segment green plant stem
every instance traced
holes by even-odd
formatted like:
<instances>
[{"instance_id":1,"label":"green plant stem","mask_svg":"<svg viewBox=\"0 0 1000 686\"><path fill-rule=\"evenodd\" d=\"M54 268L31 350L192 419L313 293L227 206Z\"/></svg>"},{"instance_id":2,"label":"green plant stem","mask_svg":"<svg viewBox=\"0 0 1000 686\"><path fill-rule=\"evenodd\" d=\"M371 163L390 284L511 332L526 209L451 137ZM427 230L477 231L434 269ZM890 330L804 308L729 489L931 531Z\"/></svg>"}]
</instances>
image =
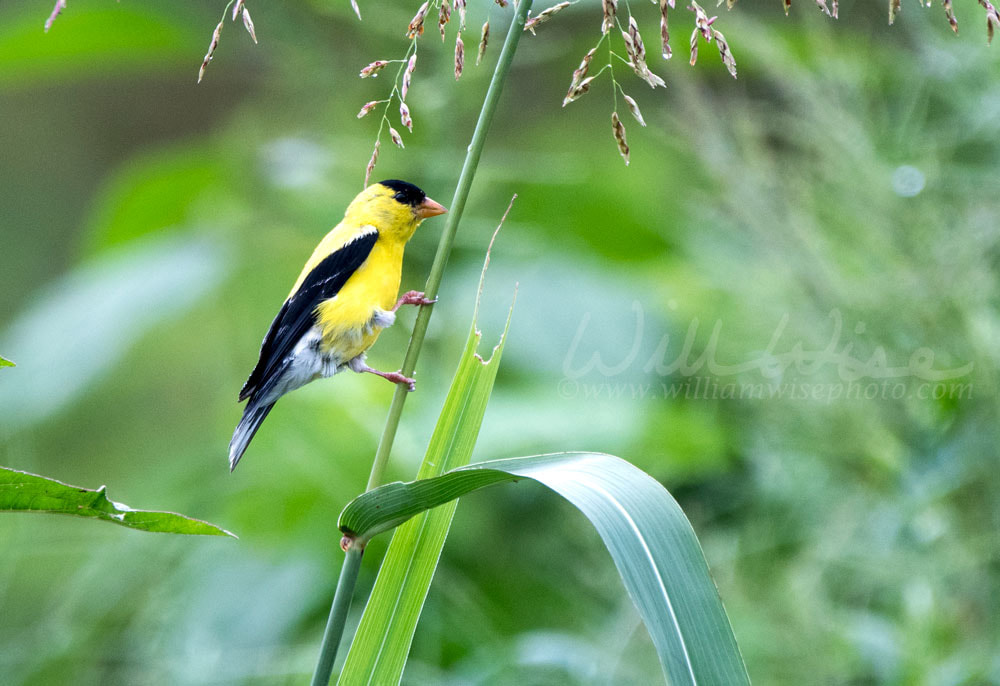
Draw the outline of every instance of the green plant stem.
<instances>
[{"instance_id":1,"label":"green plant stem","mask_svg":"<svg viewBox=\"0 0 1000 686\"><path fill-rule=\"evenodd\" d=\"M521 0L518 4L496 66L478 119L424 291L427 298L436 298L483 149L487 133L495 113L506 78L510 70L532 0ZM311 686L324 686L328 684L344 629L360 566L361 550L352 546L347 550L321 648L320 655ZM384 430L374 459L367 491L381 485L408 391L399 384L394 394ZM423 343L432 309L427 305L419 309L401 370L405 376L412 376Z\"/></svg>"},{"instance_id":2,"label":"green plant stem","mask_svg":"<svg viewBox=\"0 0 1000 686\"><path fill-rule=\"evenodd\" d=\"M455 192L424 291L426 298L436 298L478 165L490 125L494 115L521 36L531 0L522 0L516 9L481 110ZM397 385L386 422L375 457L367 486L368 491L381 485L408 391L403 385ZM404 376L412 376L422 347L432 310L432 306L421 306L418 312L401 371Z\"/></svg>"},{"instance_id":3,"label":"green plant stem","mask_svg":"<svg viewBox=\"0 0 1000 686\"><path fill-rule=\"evenodd\" d=\"M321 654L312 679L312 686L328 686L337 652L343 633L360 567L363 549L352 546L347 550L335 594L323 639Z\"/></svg>"}]
</instances>

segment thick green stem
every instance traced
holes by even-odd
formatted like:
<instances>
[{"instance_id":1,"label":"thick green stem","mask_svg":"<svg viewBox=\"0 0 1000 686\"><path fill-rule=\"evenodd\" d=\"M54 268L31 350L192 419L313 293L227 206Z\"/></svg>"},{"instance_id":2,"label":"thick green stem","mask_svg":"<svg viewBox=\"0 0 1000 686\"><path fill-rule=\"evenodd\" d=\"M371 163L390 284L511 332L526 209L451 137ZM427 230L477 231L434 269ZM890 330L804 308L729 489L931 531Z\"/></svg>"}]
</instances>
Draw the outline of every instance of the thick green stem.
<instances>
[{"instance_id":1,"label":"thick green stem","mask_svg":"<svg viewBox=\"0 0 1000 686\"><path fill-rule=\"evenodd\" d=\"M521 35L528 11L532 0L522 0L518 5L500 55L479 116L449 211L446 222L424 290L426 298L436 298L483 149L487 133L492 120ZM368 491L381 485L408 391L403 385L397 385L382 436L376 454L367 486ZM433 306L421 306L418 312L401 371L404 376L412 376L425 336Z\"/></svg>"},{"instance_id":2,"label":"thick green stem","mask_svg":"<svg viewBox=\"0 0 1000 686\"><path fill-rule=\"evenodd\" d=\"M361 563L362 548L349 547L346 553L324 635L320 657L312 681L312 686L328 686L337 652L343 633Z\"/></svg>"},{"instance_id":3,"label":"thick green stem","mask_svg":"<svg viewBox=\"0 0 1000 686\"><path fill-rule=\"evenodd\" d=\"M483 104L461 173L424 291L428 299L436 297L481 156L487 133L491 123L533 0L521 0L516 9ZM328 684L344 629L360 566L361 551L349 546L345 558L322 644L320 656L311 686L324 686ZM367 489L381 485L408 391L402 385L398 385L394 394L384 430L375 456ZM432 309L429 305L419 309L401 370L405 376L412 376L423 343Z\"/></svg>"}]
</instances>

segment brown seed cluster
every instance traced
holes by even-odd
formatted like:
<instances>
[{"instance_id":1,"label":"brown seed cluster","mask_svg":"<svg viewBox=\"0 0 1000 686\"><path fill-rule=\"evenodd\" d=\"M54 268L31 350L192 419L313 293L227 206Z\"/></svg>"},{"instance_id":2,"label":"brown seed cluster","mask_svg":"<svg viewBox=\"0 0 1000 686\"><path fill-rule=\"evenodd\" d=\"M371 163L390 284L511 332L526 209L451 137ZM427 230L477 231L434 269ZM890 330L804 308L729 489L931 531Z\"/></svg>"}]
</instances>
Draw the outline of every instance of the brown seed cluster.
<instances>
[{"instance_id":1,"label":"brown seed cluster","mask_svg":"<svg viewBox=\"0 0 1000 686\"><path fill-rule=\"evenodd\" d=\"M424 33L424 23L429 7L429 0L421 5L416 14L410 22L406 33L406 37L412 40Z\"/></svg>"},{"instance_id":2,"label":"brown seed cluster","mask_svg":"<svg viewBox=\"0 0 1000 686\"><path fill-rule=\"evenodd\" d=\"M942 0L943 7L948 21L954 33L958 34L958 24L953 9L951 0Z\"/></svg>"},{"instance_id":3,"label":"brown seed cluster","mask_svg":"<svg viewBox=\"0 0 1000 686\"><path fill-rule=\"evenodd\" d=\"M441 4L439 10L439 29L442 41L445 41L446 27L450 20L451 16L451 7L448 0L441 0Z\"/></svg>"},{"instance_id":4,"label":"brown seed cluster","mask_svg":"<svg viewBox=\"0 0 1000 686\"><path fill-rule=\"evenodd\" d=\"M1000 17L995 7L987 0L979 0L979 3L986 9L987 15L987 31L988 43L991 43L994 36L994 31L995 27L1000 27Z\"/></svg>"},{"instance_id":5,"label":"brown seed cluster","mask_svg":"<svg viewBox=\"0 0 1000 686\"><path fill-rule=\"evenodd\" d=\"M901 4L900 0L889 0L888 22L891 26L894 23L895 19L901 8Z\"/></svg>"},{"instance_id":6,"label":"brown seed cluster","mask_svg":"<svg viewBox=\"0 0 1000 686\"><path fill-rule=\"evenodd\" d=\"M622 34L629 60L629 65L638 76L645 81L652 88L665 87L665 83L662 78L650 71L645 60L645 48L634 17L630 16L628 31L623 31Z\"/></svg>"},{"instance_id":7,"label":"brown seed cluster","mask_svg":"<svg viewBox=\"0 0 1000 686\"><path fill-rule=\"evenodd\" d=\"M547 21L556 14L572 4L573 3L565 1L559 3L544 10L537 16L531 17L529 12L529 17L525 23L524 30L528 31L535 35L535 30L537 26Z\"/></svg>"},{"instance_id":8,"label":"brown seed cluster","mask_svg":"<svg viewBox=\"0 0 1000 686\"><path fill-rule=\"evenodd\" d=\"M455 79L457 80L461 77L464 67L464 43L459 32L456 36L454 63L454 69Z\"/></svg>"},{"instance_id":9,"label":"brown seed cluster","mask_svg":"<svg viewBox=\"0 0 1000 686\"><path fill-rule=\"evenodd\" d=\"M617 0L602 0L602 35L607 33L614 27L617 10Z\"/></svg>"},{"instance_id":10,"label":"brown seed cluster","mask_svg":"<svg viewBox=\"0 0 1000 686\"><path fill-rule=\"evenodd\" d=\"M386 60L377 60L362 68L359 74L360 78L366 78L375 76L390 63Z\"/></svg>"},{"instance_id":11,"label":"brown seed cluster","mask_svg":"<svg viewBox=\"0 0 1000 686\"><path fill-rule=\"evenodd\" d=\"M668 13L668 8L674 8L674 0L659 0L659 4L661 16L660 23L661 34L662 52L663 59L668 60L672 58L672 50L669 44Z\"/></svg>"},{"instance_id":12,"label":"brown seed cluster","mask_svg":"<svg viewBox=\"0 0 1000 686\"><path fill-rule=\"evenodd\" d=\"M696 64L698 52L698 40L700 34L710 44L714 39L723 63L733 78L737 78L735 59L724 35L713 27L717 17L709 18L701 6L692 0L690 8L695 14L695 28L691 35L690 46L690 62L692 66Z\"/></svg>"},{"instance_id":13,"label":"brown seed cluster","mask_svg":"<svg viewBox=\"0 0 1000 686\"><path fill-rule=\"evenodd\" d=\"M488 43L490 31L489 21L488 20L482 25L481 38L479 43L476 64L478 66L485 55Z\"/></svg>"},{"instance_id":14,"label":"brown seed cluster","mask_svg":"<svg viewBox=\"0 0 1000 686\"><path fill-rule=\"evenodd\" d=\"M625 129L619 117L617 112L613 112L611 117L612 121L613 134L620 153L627 167L630 162L630 150L626 140Z\"/></svg>"},{"instance_id":15,"label":"brown seed cluster","mask_svg":"<svg viewBox=\"0 0 1000 686\"><path fill-rule=\"evenodd\" d=\"M573 72L571 84L562 104L563 107L579 98L589 90L590 84L595 77L587 77L590 64L596 52L596 47L588 51L581 62L578 68Z\"/></svg>"},{"instance_id":16,"label":"brown seed cluster","mask_svg":"<svg viewBox=\"0 0 1000 686\"><path fill-rule=\"evenodd\" d=\"M417 57L415 52L409 59L403 75L400 93L400 97L403 101L406 99L411 83Z\"/></svg>"}]
</instances>

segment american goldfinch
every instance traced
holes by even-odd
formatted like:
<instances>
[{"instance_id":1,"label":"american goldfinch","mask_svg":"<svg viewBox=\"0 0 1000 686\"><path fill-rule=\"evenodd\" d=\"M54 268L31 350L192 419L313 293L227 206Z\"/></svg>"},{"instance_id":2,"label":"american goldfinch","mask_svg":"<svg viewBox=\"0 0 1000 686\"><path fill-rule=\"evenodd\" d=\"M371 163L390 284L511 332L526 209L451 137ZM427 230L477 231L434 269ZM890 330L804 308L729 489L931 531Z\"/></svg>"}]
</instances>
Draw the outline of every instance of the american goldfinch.
<instances>
[{"instance_id":1,"label":"american goldfinch","mask_svg":"<svg viewBox=\"0 0 1000 686\"><path fill-rule=\"evenodd\" d=\"M405 304L422 305L431 304L421 292L409 291L397 300L405 245L424 219L445 213L446 209L412 184L397 180L388 180L370 185L349 204L343 220L322 239L310 257L263 340L259 360L239 394L239 401L249 400L229 445L229 468L234 469L264 419L281 396L319 378L328 377L348 368L358 373L370 372L414 390L414 380L396 372L382 372L365 365L366 351L374 344L382 329L394 324L397 309Z\"/></svg>"}]
</instances>

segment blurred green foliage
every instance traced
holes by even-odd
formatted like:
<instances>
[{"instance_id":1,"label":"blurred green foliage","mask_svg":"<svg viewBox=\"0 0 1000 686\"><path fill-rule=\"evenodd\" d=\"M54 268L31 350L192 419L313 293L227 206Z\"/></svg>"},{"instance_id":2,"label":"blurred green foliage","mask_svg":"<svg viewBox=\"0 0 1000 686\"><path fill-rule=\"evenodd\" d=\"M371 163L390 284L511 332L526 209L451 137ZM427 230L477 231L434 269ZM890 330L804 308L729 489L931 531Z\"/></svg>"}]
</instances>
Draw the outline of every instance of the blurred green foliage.
<instances>
[{"instance_id":1,"label":"blurred green foliage","mask_svg":"<svg viewBox=\"0 0 1000 686\"><path fill-rule=\"evenodd\" d=\"M580 448L627 456L674 492L701 538L753 679L758 684L1000 684L998 404L1000 67L985 43L979 6L955 2L962 35L953 37L939 9L908 5L890 30L883 4L842 1L836 23L799 1L786 19L778 2L718 11L741 75L734 83L707 45L694 69L685 64L688 12L675 12L675 60L649 63L669 83L665 93L615 71L644 113L646 129L626 118L633 163L624 169L610 132L611 87L598 79L587 96L561 110L571 71L598 37L599 7L581 2L524 39L487 147L396 443L392 477L413 478L462 344L484 247L513 191L520 197L495 251L481 319L488 334L502 328L509 282L520 281L519 306L475 458ZM76 483L112 482L123 500L206 518L240 534L240 541L172 540L54 518L2 517L0 672L9 684L300 683L310 674L341 557L335 520L343 504L362 489L393 388L375 379L346 375L299 390L279 403L234 476L226 469L225 448L240 411L234 399L268 324L308 253L360 188L377 122L353 118L362 103L385 96L386 80L358 80L361 65L404 54L402 32L416 6L363 4L360 24L346 3L251 4L260 46L229 22L202 85L195 87L198 66L222 7L72 1L47 36L41 29L50 7L18 0L0 6L0 312L0 351L19 363L0 375L0 464ZM597 538L577 516L526 483L462 502L423 616L403 683L648 684L660 674L656 656ZM459 83L452 76L452 48L427 33L408 101L416 124L403 151L384 145L375 178L407 178L447 202L490 71L470 65ZM960 398L909 372L872 397L829 398L844 381L835 359L878 360L903 368L920 347L934 351L933 369L972 369L943 384L967 384ZM691 361L713 345L720 365L763 359L784 320L773 354L824 350L834 338L835 310L842 323L835 355L814 370L790 364L780 378L647 368L647 360L676 361L691 331ZM821 397L708 398L690 392L698 381L801 384ZM429 222L408 247L403 286L419 289L438 239ZM371 352L375 366L398 367L407 336L406 317ZM361 586L369 586L384 544L376 538L366 556ZM652 52L656 7L634 7ZM576 374L596 352L615 371ZM469 33L485 19L479 4L470 9Z\"/></svg>"}]
</instances>

